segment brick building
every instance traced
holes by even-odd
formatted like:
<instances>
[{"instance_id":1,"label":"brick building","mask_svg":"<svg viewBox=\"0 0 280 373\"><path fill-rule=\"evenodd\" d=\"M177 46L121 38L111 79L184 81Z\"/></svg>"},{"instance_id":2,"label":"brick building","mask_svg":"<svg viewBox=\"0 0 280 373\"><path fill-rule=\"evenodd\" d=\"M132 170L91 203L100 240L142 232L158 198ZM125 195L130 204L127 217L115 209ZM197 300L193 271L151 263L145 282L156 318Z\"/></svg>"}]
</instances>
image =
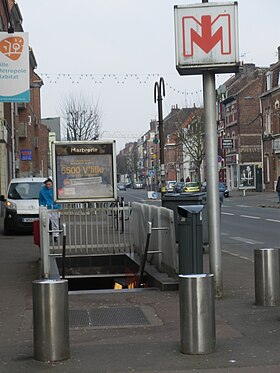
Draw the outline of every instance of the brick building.
<instances>
[{"instance_id":1,"label":"brick building","mask_svg":"<svg viewBox=\"0 0 280 373\"><path fill-rule=\"evenodd\" d=\"M263 172L265 189L270 191L275 189L275 184L280 174L280 47L278 47L278 61L270 66L270 67L266 72L265 90L260 97L261 105L262 130L263 148Z\"/></svg>"},{"instance_id":2,"label":"brick building","mask_svg":"<svg viewBox=\"0 0 280 373\"><path fill-rule=\"evenodd\" d=\"M43 84L42 80L35 71L37 65L34 53L30 47L29 50L30 82L30 103L0 103L0 193L5 195L8 183L12 177L27 176L36 175L47 176L48 172L48 131L46 127L41 124L41 105L40 90ZM13 0L0 0L0 32L8 32L12 34L14 32L23 32L22 23L23 19L18 4Z\"/></svg>"},{"instance_id":3,"label":"brick building","mask_svg":"<svg viewBox=\"0 0 280 373\"><path fill-rule=\"evenodd\" d=\"M166 180L174 180L179 181L188 177L192 180L197 180L197 169L182 141L176 133L179 128L186 128L190 124L193 114L199 109L195 107L189 108L179 108L176 104L171 110L169 114L164 119L165 156Z\"/></svg>"},{"instance_id":4,"label":"brick building","mask_svg":"<svg viewBox=\"0 0 280 373\"><path fill-rule=\"evenodd\" d=\"M260 103L259 98L264 88L266 69L257 67L253 64L245 64L236 75L225 82L225 84L218 89L218 95L222 97L221 101L219 117L219 134L220 138L232 139L233 143L233 148L229 149L219 149L218 152L223 157L226 174L226 181L230 189L240 188L240 168L248 164L254 170L261 168L262 162L262 139L261 126Z\"/></svg>"}]
</instances>

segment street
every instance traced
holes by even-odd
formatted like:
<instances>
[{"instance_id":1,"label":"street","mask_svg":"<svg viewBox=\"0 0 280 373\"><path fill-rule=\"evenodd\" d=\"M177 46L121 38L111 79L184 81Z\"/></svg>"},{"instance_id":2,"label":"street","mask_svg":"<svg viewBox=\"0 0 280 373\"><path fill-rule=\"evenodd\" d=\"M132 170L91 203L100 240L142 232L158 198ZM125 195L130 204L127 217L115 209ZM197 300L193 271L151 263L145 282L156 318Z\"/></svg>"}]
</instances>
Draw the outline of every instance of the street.
<instances>
[{"instance_id":1,"label":"street","mask_svg":"<svg viewBox=\"0 0 280 373\"><path fill-rule=\"evenodd\" d=\"M262 194L260 194L258 203L258 197L256 203L252 204L249 197L237 197L233 196L229 198L224 198L221 210L221 242L222 250L244 257L252 261L254 254L254 249L259 248L271 247L274 248L279 247L279 238L280 220L279 209L267 207L262 208ZM128 189L125 191L118 191L119 198L123 197L125 202L136 202L152 204L156 206L161 206L161 200L148 199L148 195L146 190ZM13 243L19 242L22 238L22 235L10 237ZM3 235L3 224L1 219L0 230L0 234Z\"/></svg>"},{"instance_id":2,"label":"street","mask_svg":"<svg viewBox=\"0 0 280 373\"><path fill-rule=\"evenodd\" d=\"M254 249L271 247L274 248L279 247L279 240L280 218L279 209L267 207L262 208L262 194L253 198L257 201L252 205L250 196L246 197L232 196L229 198L224 198L221 210L221 242L222 250L248 259L252 261L254 256ZM125 202L136 202L153 204L157 206L161 205L161 199L153 200L147 198L147 191L141 190L128 189L119 193L120 197L124 197Z\"/></svg>"},{"instance_id":3,"label":"street","mask_svg":"<svg viewBox=\"0 0 280 373\"><path fill-rule=\"evenodd\" d=\"M279 247L279 236L280 222L279 209L271 208L263 208L249 205L242 201L233 198L231 199L225 199L222 206L221 219L221 236L222 248L252 260L254 255L254 249L259 248L274 248Z\"/></svg>"},{"instance_id":4,"label":"street","mask_svg":"<svg viewBox=\"0 0 280 373\"><path fill-rule=\"evenodd\" d=\"M229 198L224 198L221 209L221 247L222 251L239 256L253 262L254 254L254 249L271 247L275 248L279 247L279 234L280 222L279 209L268 207L262 208L262 194L254 197L254 204L250 196L242 197L233 195ZM156 206L161 206L160 193L157 200L149 199L147 191L142 189L128 189L125 191L119 191L118 194L121 199L123 197L125 202L135 202L152 204ZM19 242L22 236L13 236L13 243ZM0 231L3 235L3 228L0 224Z\"/></svg>"}]
</instances>

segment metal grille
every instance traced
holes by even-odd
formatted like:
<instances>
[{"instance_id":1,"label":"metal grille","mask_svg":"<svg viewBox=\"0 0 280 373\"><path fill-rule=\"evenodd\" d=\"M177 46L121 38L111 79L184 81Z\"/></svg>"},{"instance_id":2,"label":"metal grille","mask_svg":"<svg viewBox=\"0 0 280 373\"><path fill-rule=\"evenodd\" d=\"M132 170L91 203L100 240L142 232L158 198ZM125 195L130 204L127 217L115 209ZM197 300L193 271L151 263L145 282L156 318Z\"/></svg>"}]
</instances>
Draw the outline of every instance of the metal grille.
<instances>
[{"instance_id":1,"label":"metal grille","mask_svg":"<svg viewBox=\"0 0 280 373\"><path fill-rule=\"evenodd\" d=\"M118 204L112 206L102 203L95 203L91 204L85 203L77 204L63 204L63 208L60 211L60 217L61 223L66 223L67 235L67 246L66 244L67 255L86 255L103 254L126 253L130 253L132 248L131 215L131 207L129 204L125 206ZM52 254L58 254L61 248L60 244L56 245L52 244L50 248Z\"/></svg>"},{"instance_id":2,"label":"metal grille","mask_svg":"<svg viewBox=\"0 0 280 373\"><path fill-rule=\"evenodd\" d=\"M77 327L90 326L90 323L89 314L87 310L69 310L69 325L73 327Z\"/></svg>"},{"instance_id":3,"label":"metal grille","mask_svg":"<svg viewBox=\"0 0 280 373\"><path fill-rule=\"evenodd\" d=\"M69 310L69 321L70 327L79 327L90 326L94 327L107 326L105 327L125 326L150 325L150 323L147 319L142 310L138 307L115 307L111 308L100 308L88 310Z\"/></svg>"}]
</instances>

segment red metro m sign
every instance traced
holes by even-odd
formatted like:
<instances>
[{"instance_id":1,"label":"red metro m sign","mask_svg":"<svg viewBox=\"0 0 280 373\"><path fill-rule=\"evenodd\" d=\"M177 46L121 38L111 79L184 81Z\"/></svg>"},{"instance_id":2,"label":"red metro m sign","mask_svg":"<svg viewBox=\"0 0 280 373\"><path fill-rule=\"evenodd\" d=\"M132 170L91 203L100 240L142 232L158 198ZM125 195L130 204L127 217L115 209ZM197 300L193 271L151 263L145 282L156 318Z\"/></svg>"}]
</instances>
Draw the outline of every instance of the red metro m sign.
<instances>
[{"instance_id":1,"label":"red metro m sign","mask_svg":"<svg viewBox=\"0 0 280 373\"><path fill-rule=\"evenodd\" d=\"M175 26L176 48L176 68L181 75L190 74L201 74L206 70L211 70L215 72L234 72L238 71L239 63L238 38L237 15L237 2L230 2L228 3L212 3L195 4L188 6L175 6Z\"/></svg>"}]
</instances>

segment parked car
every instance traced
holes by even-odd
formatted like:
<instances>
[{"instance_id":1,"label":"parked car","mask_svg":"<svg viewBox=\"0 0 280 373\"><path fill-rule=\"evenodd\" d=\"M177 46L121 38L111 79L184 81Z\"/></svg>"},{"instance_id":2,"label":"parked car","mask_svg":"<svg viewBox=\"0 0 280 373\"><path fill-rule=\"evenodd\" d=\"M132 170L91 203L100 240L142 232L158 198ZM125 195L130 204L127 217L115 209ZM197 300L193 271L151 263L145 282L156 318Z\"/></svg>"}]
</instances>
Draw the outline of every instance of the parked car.
<instances>
[{"instance_id":1,"label":"parked car","mask_svg":"<svg viewBox=\"0 0 280 373\"><path fill-rule=\"evenodd\" d=\"M174 186L176 183L176 181L166 181L166 186L167 192L173 192L174 188Z\"/></svg>"},{"instance_id":2,"label":"parked car","mask_svg":"<svg viewBox=\"0 0 280 373\"><path fill-rule=\"evenodd\" d=\"M181 193L183 189L183 187L185 183L183 182L177 182L174 184L173 191L175 193Z\"/></svg>"},{"instance_id":3,"label":"parked car","mask_svg":"<svg viewBox=\"0 0 280 373\"><path fill-rule=\"evenodd\" d=\"M117 189L120 191L126 191L126 185L122 183L118 183L117 185Z\"/></svg>"},{"instance_id":4,"label":"parked car","mask_svg":"<svg viewBox=\"0 0 280 373\"><path fill-rule=\"evenodd\" d=\"M143 189L143 183L137 182L133 184L133 189Z\"/></svg>"},{"instance_id":5,"label":"parked car","mask_svg":"<svg viewBox=\"0 0 280 373\"><path fill-rule=\"evenodd\" d=\"M1 195L1 201L4 202L5 209L4 214L4 234L7 235L15 232L28 232L32 233L33 229L33 222L39 218L39 207L38 198L40 190L43 185L45 178L39 178L36 177L32 178L16 178L11 180L8 187L7 196Z\"/></svg>"},{"instance_id":6,"label":"parked car","mask_svg":"<svg viewBox=\"0 0 280 373\"><path fill-rule=\"evenodd\" d=\"M195 193L200 191L199 182L185 182L183 188L183 192L190 192Z\"/></svg>"},{"instance_id":7,"label":"parked car","mask_svg":"<svg viewBox=\"0 0 280 373\"><path fill-rule=\"evenodd\" d=\"M220 195L226 198L230 197L229 196L229 191L225 183L221 182L219 182L219 191ZM201 190L202 191L206 192L207 190L207 184L205 181L202 185Z\"/></svg>"}]
</instances>

